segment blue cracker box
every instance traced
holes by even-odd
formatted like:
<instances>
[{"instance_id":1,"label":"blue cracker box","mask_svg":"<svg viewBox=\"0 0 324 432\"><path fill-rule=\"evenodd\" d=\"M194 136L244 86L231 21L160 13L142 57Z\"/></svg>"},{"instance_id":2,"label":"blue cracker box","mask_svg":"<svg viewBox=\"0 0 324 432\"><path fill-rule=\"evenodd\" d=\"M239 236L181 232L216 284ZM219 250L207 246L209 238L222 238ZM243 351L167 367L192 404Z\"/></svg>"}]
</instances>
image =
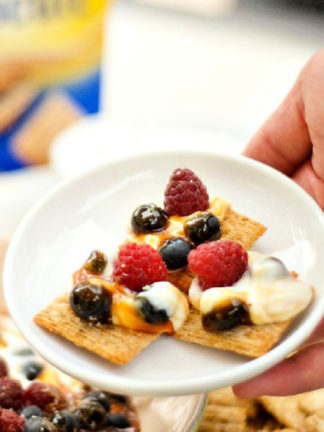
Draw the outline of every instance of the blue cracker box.
<instances>
[{"instance_id":1,"label":"blue cracker box","mask_svg":"<svg viewBox=\"0 0 324 432\"><path fill-rule=\"evenodd\" d=\"M56 135L85 115L98 112L101 76L100 68L102 52L104 17L107 4L107 0L0 0L0 171L8 171L31 165L45 164L48 160L51 144Z\"/></svg>"}]
</instances>

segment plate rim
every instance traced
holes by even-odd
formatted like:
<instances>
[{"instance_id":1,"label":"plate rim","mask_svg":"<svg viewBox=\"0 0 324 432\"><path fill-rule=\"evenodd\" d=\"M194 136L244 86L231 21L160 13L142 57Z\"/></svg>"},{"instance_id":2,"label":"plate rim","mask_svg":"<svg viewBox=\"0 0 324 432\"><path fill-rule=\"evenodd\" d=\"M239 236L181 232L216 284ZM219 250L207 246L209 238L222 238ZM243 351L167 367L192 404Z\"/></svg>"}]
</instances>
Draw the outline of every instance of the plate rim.
<instances>
[{"instance_id":1,"label":"plate rim","mask_svg":"<svg viewBox=\"0 0 324 432\"><path fill-rule=\"evenodd\" d=\"M282 182L303 200L311 208L312 213L324 229L324 216L319 206L310 195L288 177L273 168L256 161L240 155L229 155L214 151L176 151L146 152L119 158L62 181L51 189L41 198L34 205L28 212L17 229L9 246L5 261L3 275L4 292L9 311L17 327L23 336L34 349L49 362L66 373L98 387L105 387L117 392L136 395L171 396L204 392L234 384L257 375L272 367L297 348L303 340L307 338L320 320L324 312L324 295L319 298L310 315L305 322L286 339L284 344L280 343L270 351L261 357L251 360L243 365L239 365L228 371L223 371L221 376L216 376L220 373L214 374L202 375L197 378L186 378L178 381L174 384L172 380L157 381L139 380L115 376L109 376L109 383L105 384L104 379L91 371L87 371L86 377L72 364L65 362L64 357L49 351L45 344L38 345L37 340L24 326L19 317L19 310L15 306L15 297L10 289L11 272L14 262L15 251L19 244L20 238L28 228L29 224L42 208L65 188L92 176L93 174L123 163L154 158L174 156L209 157L221 159L242 164L256 170L264 175L268 174ZM240 370L243 366L245 370L243 376Z\"/></svg>"}]
</instances>

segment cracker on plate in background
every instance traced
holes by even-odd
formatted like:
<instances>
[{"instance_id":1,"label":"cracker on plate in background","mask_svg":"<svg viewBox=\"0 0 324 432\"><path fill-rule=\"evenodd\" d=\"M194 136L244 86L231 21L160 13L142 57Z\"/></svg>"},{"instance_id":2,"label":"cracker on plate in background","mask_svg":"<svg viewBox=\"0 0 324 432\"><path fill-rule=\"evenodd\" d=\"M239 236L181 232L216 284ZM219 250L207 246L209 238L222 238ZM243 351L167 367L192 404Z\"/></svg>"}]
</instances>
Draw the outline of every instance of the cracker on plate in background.
<instances>
[{"instance_id":1,"label":"cracker on plate in background","mask_svg":"<svg viewBox=\"0 0 324 432\"><path fill-rule=\"evenodd\" d=\"M324 432L324 410L317 412L306 418L305 423L308 432Z\"/></svg>"},{"instance_id":2,"label":"cracker on plate in background","mask_svg":"<svg viewBox=\"0 0 324 432\"><path fill-rule=\"evenodd\" d=\"M206 410L199 428L197 432L231 432L229 431L244 432L324 432L324 410L322 406L323 402L324 389L314 391L293 396L283 397L274 397L266 396L251 400L241 400L234 395L231 388L226 388L211 392L209 395Z\"/></svg>"},{"instance_id":3,"label":"cracker on plate in background","mask_svg":"<svg viewBox=\"0 0 324 432\"><path fill-rule=\"evenodd\" d=\"M262 404L266 409L269 413L270 412L279 422L287 427L294 428L297 430L303 430L305 429L300 429L305 427L306 414L300 409L299 402L302 395L295 395L297 396L281 397L276 397L264 396L259 399Z\"/></svg>"},{"instance_id":4,"label":"cracker on plate in background","mask_svg":"<svg viewBox=\"0 0 324 432\"><path fill-rule=\"evenodd\" d=\"M16 132L11 141L14 152L20 159L29 164L43 164L48 162L49 157L50 145L57 134L80 119L84 114L81 108L65 94L61 93L53 93L48 96L44 100L34 113L31 114L23 126Z\"/></svg>"},{"instance_id":5,"label":"cracker on plate in background","mask_svg":"<svg viewBox=\"0 0 324 432\"><path fill-rule=\"evenodd\" d=\"M2 96L0 93L0 134L4 132L13 125L32 103L38 95L39 91L33 84L24 82L15 86L6 92Z\"/></svg>"},{"instance_id":6,"label":"cracker on plate in background","mask_svg":"<svg viewBox=\"0 0 324 432\"><path fill-rule=\"evenodd\" d=\"M282 397L277 397L263 396L258 399L265 409L283 425L287 427L293 428L298 431L307 432L324 432L324 389L317 390L292 396Z\"/></svg>"},{"instance_id":7,"label":"cracker on plate in background","mask_svg":"<svg viewBox=\"0 0 324 432\"><path fill-rule=\"evenodd\" d=\"M28 71L28 67L27 63L18 61L9 60L5 61L3 59L0 63L0 94L6 92L23 79L26 75Z\"/></svg>"}]
</instances>

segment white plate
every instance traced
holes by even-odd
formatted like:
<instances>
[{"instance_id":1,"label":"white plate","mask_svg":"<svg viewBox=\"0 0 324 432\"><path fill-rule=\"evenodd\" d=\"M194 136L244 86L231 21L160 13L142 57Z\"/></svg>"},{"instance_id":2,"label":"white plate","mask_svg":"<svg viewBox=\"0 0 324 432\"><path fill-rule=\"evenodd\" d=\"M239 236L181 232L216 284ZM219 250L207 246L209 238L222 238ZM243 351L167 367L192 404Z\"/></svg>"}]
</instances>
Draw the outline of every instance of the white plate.
<instances>
[{"instance_id":1,"label":"white plate","mask_svg":"<svg viewBox=\"0 0 324 432\"><path fill-rule=\"evenodd\" d=\"M324 307L322 264L324 253L324 224L322 212L312 199L289 179L272 169L245 158L194 152L167 152L128 158L106 166L66 182L50 193L32 209L19 228L10 246L4 273L5 294L11 314L20 331L36 351L56 366L67 373L93 385L123 393L142 395L177 395L202 392L236 383L256 375L277 363L296 348L309 334L323 315ZM65 291L70 275L83 261L92 249L98 248L108 252L123 241L132 210L139 204L150 202L162 203L164 187L172 170L179 166L185 166L194 170L205 183L211 195L223 196L232 202L235 209L252 217L268 226L268 231L255 246L256 250L279 257L287 264L288 268L296 270L302 278L313 284L317 290L315 300L312 305L291 328L282 342L267 354L254 360L234 354L182 342L166 336L153 343L128 365L118 367L72 344L37 327L32 320L34 315L58 295Z\"/></svg>"}]
</instances>

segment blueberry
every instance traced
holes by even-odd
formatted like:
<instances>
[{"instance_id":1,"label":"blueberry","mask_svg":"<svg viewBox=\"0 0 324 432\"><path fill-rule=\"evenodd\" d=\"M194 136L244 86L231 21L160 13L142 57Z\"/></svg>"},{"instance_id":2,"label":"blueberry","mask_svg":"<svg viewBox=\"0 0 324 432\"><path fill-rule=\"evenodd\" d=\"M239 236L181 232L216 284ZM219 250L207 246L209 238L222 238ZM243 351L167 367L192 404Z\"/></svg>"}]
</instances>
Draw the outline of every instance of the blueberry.
<instances>
[{"instance_id":1,"label":"blueberry","mask_svg":"<svg viewBox=\"0 0 324 432\"><path fill-rule=\"evenodd\" d=\"M106 411L102 405L98 402L83 400L79 405L74 412L74 414L81 428L92 430L97 430L101 428L106 424L107 420L107 415Z\"/></svg>"},{"instance_id":2,"label":"blueberry","mask_svg":"<svg viewBox=\"0 0 324 432\"><path fill-rule=\"evenodd\" d=\"M188 263L187 257L189 253L193 246L187 241L181 238L175 238L171 238L166 240L160 248L159 252L168 270L176 270L185 267Z\"/></svg>"},{"instance_id":3,"label":"blueberry","mask_svg":"<svg viewBox=\"0 0 324 432\"><path fill-rule=\"evenodd\" d=\"M148 233L158 231L165 227L168 220L168 217L165 211L159 207L153 204L145 204L147 205L142 205L136 208L132 216L131 223L133 230L137 233Z\"/></svg>"},{"instance_id":4,"label":"blueberry","mask_svg":"<svg viewBox=\"0 0 324 432\"><path fill-rule=\"evenodd\" d=\"M25 432L58 432L57 428L47 419L38 417L36 416L35 416L28 418L25 424Z\"/></svg>"},{"instance_id":5,"label":"blueberry","mask_svg":"<svg viewBox=\"0 0 324 432\"><path fill-rule=\"evenodd\" d=\"M107 258L102 252L95 250L91 252L91 253L84 265L84 268L87 272L95 275L99 275L103 273L107 264Z\"/></svg>"},{"instance_id":6,"label":"blueberry","mask_svg":"<svg viewBox=\"0 0 324 432\"><path fill-rule=\"evenodd\" d=\"M35 379L41 374L43 370L43 366L40 364L34 361L30 361L26 363L25 363L22 368L22 372L23 372L27 379L31 381Z\"/></svg>"},{"instance_id":7,"label":"blueberry","mask_svg":"<svg viewBox=\"0 0 324 432\"><path fill-rule=\"evenodd\" d=\"M109 411L110 407L109 395L106 393L102 391L93 391L91 392L90 392L83 397L83 400L88 400L100 403L105 409L107 411Z\"/></svg>"},{"instance_id":8,"label":"blueberry","mask_svg":"<svg viewBox=\"0 0 324 432\"><path fill-rule=\"evenodd\" d=\"M207 314L202 316L202 324L205 330L212 332L217 331L229 330L241 324L245 324L249 322L249 318L248 311L246 305L239 300L234 299L229 302L230 303L221 309L213 311Z\"/></svg>"},{"instance_id":9,"label":"blueberry","mask_svg":"<svg viewBox=\"0 0 324 432\"><path fill-rule=\"evenodd\" d=\"M74 432L79 429L79 427L77 419L75 415L69 411L65 410L61 411L59 411L55 413L52 419L52 423L57 427L58 432Z\"/></svg>"},{"instance_id":10,"label":"blueberry","mask_svg":"<svg viewBox=\"0 0 324 432\"><path fill-rule=\"evenodd\" d=\"M166 323L169 319L167 312L163 309L158 309L153 306L149 301L148 299L142 296L138 296L136 302L136 307L138 311L141 316L147 323L154 324L161 324Z\"/></svg>"},{"instance_id":11,"label":"blueberry","mask_svg":"<svg viewBox=\"0 0 324 432\"><path fill-rule=\"evenodd\" d=\"M26 406L20 413L20 415L24 417L26 419L28 419L33 416L42 417L44 416L43 412L40 408L35 405L29 405L31 406Z\"/></svg>"},{"instance_id":12,"label":"blueberry","mask_svg":"<svg viewBox=\"0 0 324 432\"><path fill-rule=\"evenodd\" d=\"M185 226L185 234L191 241L197 245L208 241L217 240L221 237L221 227L219 219L210 212L199 212L199 213L186 221Z\"/></svg>"},{"instance_id":13,"label":"blueberry","mask_svg":"<svg viewBox=\"0 0 324 432\"><path fill-rule=\"evenodd\" d=\"M121 429L125 429L131 426L131 424L129 420L125 415L117 413L111 413L107 415L107 426L112 426Z\"/></svg>"},{"instance_id":14,"label":"blueberry","mask_svg":"<svg viewBox=\"0 0 324 432\"><path fill-rule=\"evenodd\" d=\"M70 304L74 312L82 319L94 323L107 323L111 314L112 295L100 285L94 285L89 281L85 281L76 285L70 293Z\"/></svg>"}]
</instances>

